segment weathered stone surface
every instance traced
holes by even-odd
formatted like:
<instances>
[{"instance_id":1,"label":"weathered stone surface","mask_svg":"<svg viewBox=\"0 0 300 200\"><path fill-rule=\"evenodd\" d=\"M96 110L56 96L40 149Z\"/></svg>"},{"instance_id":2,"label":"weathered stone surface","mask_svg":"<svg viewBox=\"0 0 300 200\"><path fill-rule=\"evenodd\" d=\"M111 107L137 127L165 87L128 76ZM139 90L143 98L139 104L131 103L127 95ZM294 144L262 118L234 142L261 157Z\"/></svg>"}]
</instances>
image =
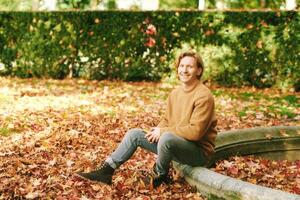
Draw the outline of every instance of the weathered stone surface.
<instances>
[{"instance_id":1,"label":"weathered stone surface","mask_svg":"<svg viewBox=\"0 0 300 200\"><path fill-rule=\"evenodd\" d=\"M237 155L249 155L253 154L271 159L284 159L293 160L300 159L300 126L289 127L285 126L279 126L275 127L267 127L247 129L228 131L219 134L216 141L216 153L212 161L213 162L220 159L225 159L230 156ZM214 197L214 199L225 199L232 200L236 199L255 200L300 200L300 195L293 194L249 183L226 176L220 174L203 167L192 167L174 162L175 168L180 171L189 184L196 186L199 192L209 197Z\"/></svg>"},{"instance_id":2,"label":"weathered stone surface","mask_svg":"<svg viewBox=\"0 0 300 200\"><path fill-rule=\"evenodd\" d=\"M223 132L218 134L216 141L216 152L212 162L213 163L217 160L226 158L231 156L238 155L255 155L272 159L276 160L280 159L295 160L300 160L300 134L299 136L300 127L295 126L291 127L285 126L275 126L273 127L261 127L257 128L236 130Z\"/></svg>"},{"instance_id":3,"label":"weathered stone surface","mask_svg":"<svg viewBox=\"0 0 300 200\"><path fill-rule=\"evenodd\" d=\"M198 191L203 194L209 197L217 197L223 199L233 200L237 199L248 200L300 200L300 196L298 195L285 192L253 184L235 179L212 171L206 168L202 167L192 167L176 163L175 166L182 173L189 184L196 186Z\"/></svg>"}]
</instances>

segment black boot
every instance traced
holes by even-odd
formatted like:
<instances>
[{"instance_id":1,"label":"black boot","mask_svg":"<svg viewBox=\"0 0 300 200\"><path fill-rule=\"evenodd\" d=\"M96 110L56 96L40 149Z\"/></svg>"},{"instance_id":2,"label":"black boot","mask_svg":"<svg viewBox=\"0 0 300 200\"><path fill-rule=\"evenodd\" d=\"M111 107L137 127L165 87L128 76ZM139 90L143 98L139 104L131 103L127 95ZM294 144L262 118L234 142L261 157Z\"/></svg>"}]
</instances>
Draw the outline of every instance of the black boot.
<instances>
[{"instance_id":1,"label":"black boot","mask_svg":"<svg viewBox=\"0 0 300 200\"><path fill-rule=\"evenodd\" d=\"M156 163L153 168L153 170L150 178L153 180L151 181L153 186L153 188L155 188L159 186L163 183L167 183L171 182L170 177L169 178L168 174L159 174L156 170Z\"/></svg>"},{"instance_id":2,"label":"black boot","mask_svg":"<svg viewBox=\"0 0 300 200\"><path fill-rule=\"evenodd\" d=\"M82 172L76 173L81 177L94 181L98 181L109 185L112 183L112 176L114 172L114 170L108 163L104 162L103 162L99 169L96 170L88 173L84 173Z\"/></svg>"},{"instance_id":3,"label":"black boot","mask_svg":"<svg viewBox=\"0 0 300 200\"><path fill-rule=\"evenodd\" d=\"M163 183L169 183L169 177L166 175L160 175L154 174L156 175L152 176L152 182L153 188L157 188L158 187Z\"/></svg>"}]
</instances>

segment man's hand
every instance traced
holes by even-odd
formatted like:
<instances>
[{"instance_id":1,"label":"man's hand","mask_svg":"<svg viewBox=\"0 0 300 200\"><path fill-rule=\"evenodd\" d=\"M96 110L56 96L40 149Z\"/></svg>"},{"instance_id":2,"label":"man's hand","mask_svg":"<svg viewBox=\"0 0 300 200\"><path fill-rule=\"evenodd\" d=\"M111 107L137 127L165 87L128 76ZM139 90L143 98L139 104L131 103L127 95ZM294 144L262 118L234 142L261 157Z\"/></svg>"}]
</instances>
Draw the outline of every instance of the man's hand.
<instances>
[{"instance_id":1,"label":"man's hand","mask_svg":"<svg viewBox=\"0 0 300 200\"><path fill-rule=\"evenodd\" d=\"M160 137L160 128L156 127L152 128L151 132L149 132L146 134L146 138L147 138L149 142L153 143L158 142L158 141Z\"/></svg>"}]
</instances>

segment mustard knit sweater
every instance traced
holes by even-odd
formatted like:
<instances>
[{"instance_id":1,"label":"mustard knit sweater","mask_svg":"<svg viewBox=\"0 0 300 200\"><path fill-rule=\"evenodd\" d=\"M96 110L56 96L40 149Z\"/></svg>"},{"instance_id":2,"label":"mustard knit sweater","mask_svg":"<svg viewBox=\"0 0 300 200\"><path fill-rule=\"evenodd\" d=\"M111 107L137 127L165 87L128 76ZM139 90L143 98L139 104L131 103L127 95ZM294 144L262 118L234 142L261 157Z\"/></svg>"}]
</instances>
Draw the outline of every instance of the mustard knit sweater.
<instances>
[{"instance_id":1,"label":"mustard knit sweater","mask_svg":"<svg viewBox=\"0 0 300 200\"><path fill-rule=\"evenodd\" d=\"M209 156L214 152L214 144L217 133L216 127L217 123L215 112L214 98L212 94L208 88L203 84L199 80L199 82L195 87L190 89L189 91L185 91L182 86L175 89L171 92L167 100L167 105L166 112L162 120L158 125L160 129L160 134L167 132L171 132L177 135L190 141L195 141L200 147L204 149L205 153Z\"/></svg>"}]
</instances>

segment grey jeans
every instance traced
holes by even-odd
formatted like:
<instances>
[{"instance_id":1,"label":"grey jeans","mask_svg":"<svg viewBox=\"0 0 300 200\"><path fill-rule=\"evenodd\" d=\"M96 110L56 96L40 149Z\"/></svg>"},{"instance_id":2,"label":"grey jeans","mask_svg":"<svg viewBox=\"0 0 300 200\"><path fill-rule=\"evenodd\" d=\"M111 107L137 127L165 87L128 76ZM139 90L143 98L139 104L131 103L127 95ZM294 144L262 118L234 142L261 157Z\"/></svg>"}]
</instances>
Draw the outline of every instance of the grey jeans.
<instances>
[{"instance_id":1,"label":"grey jeans","mask_svg":"<svg viewBox=\"0 0 300 200\"><path fill-rule=\"evenodd\" d=\"M109 165L115 169L119 167L123 163L130 159L138 147L143 148L158 155L156 162L156 169L157 173L162 174L167 174L169 170L169 165L172 160L176 161L180 163L187 164L193 166L199 166L203 165L207 162L207 158L204 153L202 149L193 142L187 140L174 134L166 132L162 135L157 143L150 143L145 136L145 132L140 129L130 129L126 134L122 141L117 148L106 160Z\"/></svg>"}]
</instances>

